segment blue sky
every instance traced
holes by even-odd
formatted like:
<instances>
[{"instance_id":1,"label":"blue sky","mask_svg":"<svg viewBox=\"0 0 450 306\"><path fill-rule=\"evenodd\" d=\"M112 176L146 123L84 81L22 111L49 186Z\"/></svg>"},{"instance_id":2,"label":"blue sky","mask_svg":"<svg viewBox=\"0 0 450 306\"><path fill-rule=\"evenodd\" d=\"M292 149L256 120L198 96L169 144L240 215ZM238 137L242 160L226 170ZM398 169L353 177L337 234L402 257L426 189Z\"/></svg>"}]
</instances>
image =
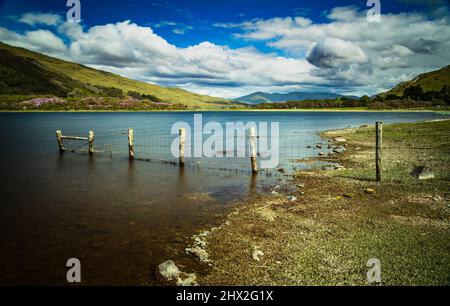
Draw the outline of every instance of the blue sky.
<instances>
[{"instance_id":1,"label":"blue sky","mask_svg":"<svg viewBox=\"0 0 450 306\"><path fill-rule=\"evenodd\" d=\"M81 23L66 23L66 0L41 1L23 0L0 0L0 40L4 42L124 75L128 77L162 85L180 87L191 91L225 97L234 97L256 91L285 92L297 90L336 92L350 94L373 94L386 89L419 73L448 65L450 60L446 52L450 39L448 10L450 1L438 0L381 0L381 22L368 23L366 1L273 0L172 1L150 0L121 1L115 0L81 1Z\"/></svg>"}]
</instances>

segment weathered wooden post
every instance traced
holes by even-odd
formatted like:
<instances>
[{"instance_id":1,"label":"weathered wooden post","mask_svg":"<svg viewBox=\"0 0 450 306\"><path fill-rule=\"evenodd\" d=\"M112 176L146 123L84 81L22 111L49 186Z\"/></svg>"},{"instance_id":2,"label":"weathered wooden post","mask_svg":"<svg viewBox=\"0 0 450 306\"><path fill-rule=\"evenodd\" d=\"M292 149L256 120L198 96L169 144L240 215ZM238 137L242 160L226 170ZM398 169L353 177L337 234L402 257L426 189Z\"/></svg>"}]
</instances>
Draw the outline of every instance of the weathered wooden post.
<instances>
[{"instance_id":1,"label":"weathered wooden post","mask_svg":"<svg viewBox=\"0 0 450 306\"><path fill-rule=\"evenodd\" d=\"M382 178L382 122L376 122L376 181L381 182Z\"/></svg>"},{"instance_id":2,"label":"weathered wooden post","mask_svg":"<svg viewBox=\"0 0 450 306\"><path fill-rule=\"evenodd\" d=\"M62 136L62 131L60 130L56 130L56 135L59 148L60 153L63 153L65 149L64 148Z\"/></svg>"},{"instance_id":3,"label":"weathered wooden post","mask_svg":"<svg viewBox=\"0 0 450 306\"><path fill-rule=\"evenodd\" d=\"M184 128L180 128L179 131L179 163L180 167L184 167L185 165L185 147L186 133L186 129Z\"/></svg>"},{"instance_id":4,"label":"weathered wooden post","mask_svg":"<svg viewBox=\"0 0 450 306\"><path fill-rule=\"evenodd\" d=\"M256 134L256 128L251 126L249 135L250 141L250 155L252 172L254 174L258 173L257 162L256 158L257 156Z\"/></svg>"},{"instance_id":5,"label":"weathered wooden post","mask_svg":"<svg viewBox=\"0 0 450 306\"><path fill-rule=\"evenodd\" d=\"M94 131L89 131L88 141L89 143L89 155L93 155L94 153Z\"/></svg>"},{"instance_id":6,"label":"weathered wooden post","mask_svg":"<svg viewBox=\"0 0 450 306\"><path fill-rule=\"evenodd\" d=\"M129 160L134 160L135 155L134 152L134 131L133 129L129 129L128 132L128 140L129 156Z\"/></svg>"}]
</instances>

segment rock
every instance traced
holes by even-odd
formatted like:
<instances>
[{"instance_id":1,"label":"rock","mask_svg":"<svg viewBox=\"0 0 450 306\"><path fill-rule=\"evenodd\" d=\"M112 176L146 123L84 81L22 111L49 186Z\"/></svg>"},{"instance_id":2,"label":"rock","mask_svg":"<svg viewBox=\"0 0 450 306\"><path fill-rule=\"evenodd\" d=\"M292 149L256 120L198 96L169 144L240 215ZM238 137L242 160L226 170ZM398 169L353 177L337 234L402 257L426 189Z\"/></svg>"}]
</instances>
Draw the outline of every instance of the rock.
<instances>
[{"instance_id":1,"label":"rock","mask_svg":"<svg viewBox=\"0 0 450 306\"><path fill-rule=\"evenodd\" d=\"M334 168L336 170L343 170L346 168L344 166L340 165L335 165Z\"/></svg>"},{"instance_id":2,"label":"rock","mask_svg":"<svg viewBox=\"0 0 450 306\"><path fill-rule=\"evenodd\" d=\"M333 147L330 143L327 147L328 149L332 149Z\"/></svg>"},{"instance_id":3,"label":"rock","mask_svg":"<svg viewBox=\"0 0 450 306\"><path fill-rule=\"evenodd\" d=\"M416 179L421 180L426 180L433 179L435 178L434 174L431 169L426 166L418 166L412 171L411 175L415 177Z\"/></svg>"},{"instance_id":4,"label":"rock","mask_svg":"<svg viewBox=\"0 0 450 306\"><path fill-rule=\"evenodd\" d=\"M176 281L176 284L179 286L198 286L196 276L194 273L190 273L180 272L180 274Z\"/></svg>"},{"instance_id":5,"label":"rock","mask_svg":"<svg viewBox=\"0 0 450 306\"><path fill-rule=\"evenodd\" d=\"M366 190L365 188L365 193L370 194L374 194L375 192L375 190L371 188L367 188Z\"/></svg>"},{"instance_id":6,"label":"rock","mask_svg":"<svg viewBox=\"0 0 450 306\"><path fill-rule=\"evenodd\" d=\"M295 196L288 196L287 198L290 202L294 202L298 200L297 199Z\"/></svg>"},{"instance_id":7,"label":"rock","mask_svg":"<svg viewBox=\"0 0 450 306\"><path fill-rule=\"evenodd\" d=\"M316 148L321 149L322 147L322 145L321 144L317 144L316 147Z\"/></svg>"},{"instance_id":8,"label":"rock","mask_svg":"<svg viewBox=\"0 0 450 306\"><path fill-rule=\"evenodd\" d=\"M252 258L256 261L261 261L260 256L264 256L264 253L260 250L256 248L255 247L252 254Z\"/></svg>"},{"instance_id":9,"label":"rock","mask_svg":"<svg viewBox=\"0 0 450 306\"><path fill-rule=\"evenodd\" d=\"M323 152L319 152L318 155L320 156L324 156L324 153Z\"/></svg>"},{"instance_id":10,"label":"rock","mask_svg":"<svg viewBox=\"0 0 450 306\"><path fill-rule=\"evenodd\" d=\"M206 237L210 235L210 232L207 230L204 231L198 234L199 237Z\"/></svg>"},{"instance_id":11,"label":"rock","mask_svg":"<svg viewBox=\"0 0 450 306\"><path fill-rule=\"evenodd\" d=\"M179 277L180 273L179 269L178 268L172 260L168 260L157 266L156 273L157 278L158 278L165 281L170 281L175 280Z\"/></svg>"},{"instance_id":12,"label":"rock","mask_svg":"<svg viewBox=\"0 0 450 306\"><path fill-rule=\"evenodd\" d=\"M278 191L272 190L271 194L275 196L277 196L281 194L277 192Z\"/></svg>"},{"instance_id":13,"label":"rock","mask_svg":"<svg viewBox=\"0 0 450 306\"><path fill-rule=\"evenodd\" d=\"M344 138L340 136L339 136L333 139L335 140L333 141L338 142L344 142L348 141Z\"/></svg>"},{"instance_id":14,"label":"rock","mask_svg":"<svg viewBox=\"0 0 450 306\"><path fill-rule=\"evenodd\" d=\"M333 149L333 152L337 154L341 153L345 151L346 151L346 149L341 147L337 147Z\"/></svg>"},{"instance_id":15,"label":"rock","mask_svg":"<svg viewBox=\"0 0 450 306\"><path fill-rule=\"evenodd\" d=\"M199 238L198 236L194 238L194 244L199 247L201 248L205 248L206 246L206 241L204 241L200 236Z\"/></svg>"},{"instance_id":16,"label":"rock","mask_svg":"<svg viewBox=\"0 0 450 306\"><path fill-rule=\"evenodd\" d=\"M187 248L185 249L186 253L195 255L201 262L208 262L209 260L209 254L203 249L198 246L193 246L195 247Z\"/></svg>"},{"instance_id":17,"label":"rock","mask_svg":"<svg viewBox=\"0 0 450 306\"><path fill-rule=\"evenodd\" d=\"M300 183L296 185L298 188L304 188L305 186L305 184L304 183Z\"/></svg>"},{"instance_id":18,"label":"rock","mask_svg":"<svg viewBox=\"0 0 450 306\"><path fill-rule=\"evenodd\" d=\"M313 148L312 147L308 145L306 148L311 149L309 148Z\"/></svg>"}]
</instances>

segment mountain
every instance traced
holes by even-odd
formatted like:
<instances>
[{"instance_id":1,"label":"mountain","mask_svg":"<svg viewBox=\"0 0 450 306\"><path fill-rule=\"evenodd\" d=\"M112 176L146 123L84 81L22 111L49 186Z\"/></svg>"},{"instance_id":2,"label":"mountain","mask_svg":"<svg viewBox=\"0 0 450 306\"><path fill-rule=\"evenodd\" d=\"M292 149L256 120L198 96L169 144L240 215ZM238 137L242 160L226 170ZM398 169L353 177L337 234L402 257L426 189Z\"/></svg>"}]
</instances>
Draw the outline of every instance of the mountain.
<instances>
[{"instance_id":1,"label":"mountain","mask_svg":"<svg viewBox=\"0 0 450 306\"><path fill-rule=\"evenodd\" d=\"M315 92L317 93L299 92L292 92L284 94L278 93L272 93L257 92L238 98L234 99L234 101L251 104L257 104L279 102L293 101L314 100L319 100L334 99L344 97L344 95L329 93ZM352 96L346 96L352 98L359 98Z\"/></svg>"},{"instance_id":2,"label":"mountain","mask_svg":"<svg viewBox=\"0 0 450 306\"><path fill-rule=\"evenodd\" d=\"M403 82L399 84L390 90L386 92L379 94L381 96L394 95L398 96L402 96L405 89L411 86L420 86L424 93L433 90L440 91L444 85L450 86L450 65L441 69L421 74L417 76L412 80Z\"/></svg>"},{"instance_id":3,"label":"mountain","mask_svg":"<svg viewBox=\"0 0 450 306\"><path fill-rule=\"evenodd\" d=\"M150 97L155 101L160 101L172 103L180 103L188 106L208 108L213 107L220 107L233 104L231 102L223 99L192 93L182 89L164 87L133 80L111 73L94 69L78 64L51 57L25 49L11 46L0 42L0 94L17 95L54 95L59 97L74 96L84 97L89 96L113 96L120 92L126 93L131 92Z\"/></svg>"}]
</instances>

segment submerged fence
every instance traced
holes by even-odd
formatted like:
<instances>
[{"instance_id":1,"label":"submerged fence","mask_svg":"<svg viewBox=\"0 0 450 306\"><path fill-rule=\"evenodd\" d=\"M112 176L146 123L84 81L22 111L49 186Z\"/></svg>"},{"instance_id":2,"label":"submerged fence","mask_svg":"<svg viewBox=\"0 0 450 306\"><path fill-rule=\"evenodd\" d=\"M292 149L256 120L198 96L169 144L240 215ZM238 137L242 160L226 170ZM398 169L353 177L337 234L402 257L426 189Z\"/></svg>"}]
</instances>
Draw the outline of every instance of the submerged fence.
<instances>
[{"instance_id":1,"label":"submerged fence","mask_svg":"<svg viewBox=\"0 0 450 306\"><path fill-rule=\"evenodd\" d=\"M244 173L262 173L270 176L275 175L288 175L296 170L306 169L312 166L333 167L335 160L332 156L346 151L346 144L323 139L317 132L304 132L273 137L256 135L256 131L248 130L244 136L233 135L235 144L241 141L245 147L245 156L238 156L236 146L231 151L226 148L220 148L215 152L217 157L198 156L194 157L188 153L194 149L186 135L186 131L180 130L179 134L158 134L147 131L136 131L131 129L107 134L97 134L92 131L84 137L63 135L62 131L56 131L57 140L60 152L69 151L78 154L85 154L92 156L147 161L175 165L183 167L212 169L226 171L234 171ZM391 179L393 175L397 175L399 180L410 175L412 165L425 165L434 169L438 177L444 179L449 179L450 157L450 137L447 130L435 130L414 134L417 139L412 146L411 142L405 142L400 138L394 140L390 134L388 143L383 143L382 122L376 122L372 136L369 135L364 148L373 153L373 157L363 167L373 179L380 181L385 178ZM269 148L277 150L278 158L278 166L271 169L261 168L261 162L271 158L275 152L261 150L261 142L266 142ZM174 146L178 152L178 156L173 154ZM276 148L272 148L273 142L277 144ZM209 136L204 136L202 142Z\"/></svg>"},{"instance_id":2,"label":"submerged fence","mask_svg":"<svg viewBox=\"0 0 450 306\"><path fill-rule=\"evenodd\" d=\"M186 139L186 132L181 129L178 135L166 134L157 134L146 131L131 130L104 134L99 134L90 131L88 137L70 136L63 135L61 130L56 131L57 141L61 153L66 151L78 154L94 155L100 157L136 160L176 165L183 167L196 167L227 171L237 171L245 173L265 173L269 175L276 173L284 173L288 174L295 170L308 167L305 160L321 156L325 158L345 149L339 146L333 146L319 136L318 132L307 132L278 136L262 136L256 135L256 130L248 130L245 136L234 135L234 148L229 151L225 145L215 151L215 157L197 156L190 154L194 149L190 139ZM277 167L270 169L261 168L261 162L273 158L276 152L279 163ZM242 143L245 148L245 155L238 155L238 142ZM269 150L261 150L261 142L266 143ZM178 148L178 156L172 155L174 146ZM204 136L202 143L206 140L208 136ZM321 163L328 163L324 159ZM319 161L311 161L310 163L316 163ZM277 144L275 149L273 143Z\"/></svg>"}]
</instances>

